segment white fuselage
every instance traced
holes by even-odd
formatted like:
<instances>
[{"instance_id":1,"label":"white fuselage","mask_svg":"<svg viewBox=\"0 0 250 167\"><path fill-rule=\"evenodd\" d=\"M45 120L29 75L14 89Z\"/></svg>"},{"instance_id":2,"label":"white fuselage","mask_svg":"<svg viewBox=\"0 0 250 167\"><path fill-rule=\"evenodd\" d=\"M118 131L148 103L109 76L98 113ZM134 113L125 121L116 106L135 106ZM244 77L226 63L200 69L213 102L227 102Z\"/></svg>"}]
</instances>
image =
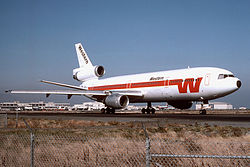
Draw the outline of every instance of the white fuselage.
<instances>
[{"instance_id":1,"label":"white fuselage","mask_svg":"<svg viewBox=\"0 0 250 167\"><path fill-rule=\"evenodd\" d=\"M81 84L81 88L82 87L89 90L102 91L141 91L144 97L140 98L130 99L130 102L158 102L182 100L185 101L200 101L209 100L225 96L239 89L241 84L238 78L234 77L230 71L223 69L219 68L207 67L198 67L196 68L191 68L147 73L120 76L103 79L97 79L86 81Z\"/></svg>"},{"instance_id":2,"label":"white fuselage","mask_svg":"<svg viewBox=\"0 0 250 167\"><path fill-rule=\"evenodd\" d=\"M126 107L130 102L134 103L139 102L147 102L147 109L142 109L142 113L154 113L155 111L152 107L151 102L166 102L176 108L181 109L187 109L191 107L193 101L201 101L205 104L208 104L208 100L219 98L229 94L237 90L241 87L241 81L237 78L229 71L221 68L205 67L190 68L184 69L164 71L120 76L103 79L98 79L105 74L105 70L103 66L98 65L94 66L87 55L81 43L77 43L75 46L79 64L79 68L73 69L73 78L83 83L79 86L72 85L61 83L42 80L41 82L64 87L70 88L73 90L48 90L40 91L12 90L7 92L13 93L46 94L46 98L51 94L56 94L67 95L68 100L73 95L82 95L96 101L104 103L107 107L102 109L102 113L114 113L116 109L121 109Z\"/></svg>"}]
</instances>

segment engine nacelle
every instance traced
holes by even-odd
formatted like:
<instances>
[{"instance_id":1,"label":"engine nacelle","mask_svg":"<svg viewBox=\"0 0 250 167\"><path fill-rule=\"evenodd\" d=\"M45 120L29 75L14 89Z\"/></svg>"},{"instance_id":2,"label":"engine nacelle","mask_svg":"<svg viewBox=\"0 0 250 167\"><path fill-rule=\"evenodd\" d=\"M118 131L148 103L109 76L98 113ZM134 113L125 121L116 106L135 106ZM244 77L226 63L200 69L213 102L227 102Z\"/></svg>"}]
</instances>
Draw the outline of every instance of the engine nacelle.
<instances>
[{"instance_id":1,"label":"engine nacelle","mask_svg":"<svg viewBox=\"0 0 250 167\"><path fill-rule=\"evenodd\" d=\"M192 101L169 101L168 104L176 108L181 109L189 109L192 105Z\"/></svg>"},{"instance_id":2,"label":"engine nacelle","mask_svg":"<svg viewBox=\"0 0 250 167\"><path fill-rule=\"evenodd\" d=\"M105 74L105 70L103 66L94 66L94 70L95 74L97 77L101 77Z\"/></svg>"},{"instance_id":3,"label":"engine nacelle","mask_svg":"<svg viewBox=\"0 0 250 167\"><path fill-rule=\"evenodd\" d=\"M129 103L129 99L126 95L114 94L112 95L110 95L105 98L104 103L109 107L111 107L117 109L121 109L126 107Z\"/></svg>"},{"instance_id":4,"label":"engine nacelle","mask_svg":"<svg viewBox=\"0 0 250 167\"><path fill-rule=\"evenodd\" d=\"M102 77L104 75L105 71L103 66L95 66L92 68L78 68L73 70L73 78L76 80L81 81L85 81L90 79L94 79L100 77Z\"/></svg>"}]
</instances>

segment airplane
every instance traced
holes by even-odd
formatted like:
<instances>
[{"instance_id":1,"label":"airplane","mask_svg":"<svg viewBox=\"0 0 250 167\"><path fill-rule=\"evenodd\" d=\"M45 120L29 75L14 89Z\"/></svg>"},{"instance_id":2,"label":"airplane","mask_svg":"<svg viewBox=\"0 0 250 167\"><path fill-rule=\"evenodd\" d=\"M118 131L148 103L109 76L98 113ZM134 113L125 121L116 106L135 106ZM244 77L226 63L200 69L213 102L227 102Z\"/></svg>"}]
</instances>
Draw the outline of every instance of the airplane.
<instances>
[{"instance_id":1,"label":"airplane","mask_svg":"<svg viewBox=\"0 0 250 167\"><path fill-rule=\"evenodd\" d=\"M105 73L104 67L99 65L93 66L93 65L88 56L81 43L77 43L75 46L79 64L79 68L73 69L73 78L78 81L82 82L80 86L77 86L61 83L43 80L41 82L68 88L72 90L38 90L34 91L28 90L11 90L6 92L14 93L45 94L47 98L51 94L67 95L69 100L74 95L83 95L95 101L101 102L105 104L105 108L100 109L102 113L115 113L115 110L125 108L130 103L147 103L147 107L140 110L144 114L154 114L155 110L152 106L152 102L166 102L170 105L178 109L188 109L192 106L193 102L201 102L205 105L208 101L228 95L238 90L243 83L229 71L221 68L211 67L199 67L173 70L136 74L119 76L102 79L100 79ZM202 106L200 114L206 114L206 108Z\"/></svg>"}]
</instances>

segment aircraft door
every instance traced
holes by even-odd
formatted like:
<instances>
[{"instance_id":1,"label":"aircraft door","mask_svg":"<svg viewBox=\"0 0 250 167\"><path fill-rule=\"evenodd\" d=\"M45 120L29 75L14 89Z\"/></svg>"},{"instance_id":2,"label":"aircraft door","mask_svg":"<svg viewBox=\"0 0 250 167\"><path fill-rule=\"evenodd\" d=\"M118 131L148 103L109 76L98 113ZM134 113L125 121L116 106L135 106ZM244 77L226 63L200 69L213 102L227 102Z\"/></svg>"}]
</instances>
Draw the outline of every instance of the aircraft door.
<instances>
[{"instance_id":1,"label":"aircraft door","mask_svg":"<svg viewBox=\"0 0 250 167\"><path fill-rule=\"evenodd\" d=\"M206 74L205 77L205 82L204 80L205 86L209 86L210 84L210 82L211 74Z\"/></svg>"},{"instance_id":2,"label":"aircraft door","mask_svg":"<svg viewBox=\"0 0 250 167\"><path fill-rule=\"evenodd\" d=\"M168 100L172 97L172 93L170 88L169 85L169 81L167 78L164 82L164 86L162 90L162 98L163 96L164 100Z\"/></svg>"},{"instance_id":3,"label":"aircraft door","mask_svg":"<svg viewBox=\"0 0 250 167\"><path fill-rule=\"evenodd\" d=\"M126 88L128 89L132 88L131 87L132 84L130 79L129 81L126 85Z\"/></svg>"}]
</instances>

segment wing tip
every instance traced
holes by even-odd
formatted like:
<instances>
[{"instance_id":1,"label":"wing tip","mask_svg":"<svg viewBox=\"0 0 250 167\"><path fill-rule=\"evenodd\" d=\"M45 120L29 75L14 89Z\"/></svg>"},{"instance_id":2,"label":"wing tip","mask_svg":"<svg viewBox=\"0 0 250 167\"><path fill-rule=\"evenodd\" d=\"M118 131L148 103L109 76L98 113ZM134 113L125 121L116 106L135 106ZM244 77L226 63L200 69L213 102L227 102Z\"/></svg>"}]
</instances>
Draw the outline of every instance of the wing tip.
<instances>
[{"instance_id":1,"label":"wing tip","mask_svg":"<svg viewBox=\"0 0 250 167\"><path fill-rule=\"evenodd\" d=\"M12 93L13 90L6 90L3 92L8 93Z\"/></svg>"}]
</instances>

